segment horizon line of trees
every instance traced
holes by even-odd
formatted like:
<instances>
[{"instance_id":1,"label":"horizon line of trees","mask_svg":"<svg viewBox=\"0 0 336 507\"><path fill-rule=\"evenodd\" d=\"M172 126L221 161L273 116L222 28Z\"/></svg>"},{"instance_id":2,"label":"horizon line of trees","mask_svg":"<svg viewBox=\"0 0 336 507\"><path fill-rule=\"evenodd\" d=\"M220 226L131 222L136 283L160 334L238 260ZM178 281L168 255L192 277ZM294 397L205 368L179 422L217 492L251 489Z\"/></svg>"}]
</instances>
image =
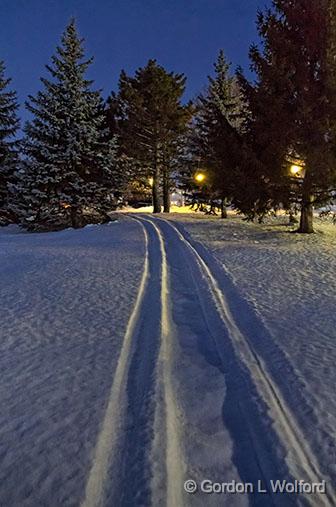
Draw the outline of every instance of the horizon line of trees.
<instances>
[{"instance_id":1,"label":"horizon line of trees","mask_svg":"<svg viewBox=\"0 0 336 507\"><path fill-rule=\"evenodd\" d=\"M110 220L109 213L128 192L151 192L154 213L170 211L171 190L177 186L190 195L195 203L220 206L222 219L227 216L226 208L229 204L248 219L261 221L266 214L284 208L291 218L300 210L299 233L313 233L313 208L332 202L336 186L336 0L321 0L318 6L314 0L273 0L272 7L258 14L257 22L261 45L252 45L249 56L256 79L250 82L240 68L233 74L223 51L219 53L205 91L188 104L182 101L186 83L185 75L167 71L153 59L131 76L121 71L118 88L105 102L85 74L93 59L86 59L82 40L78 35L74 19L69 23L47 69L48 77L41 77L41 90L25 102L32 119L25 124L23 139L17 140L19 125L17 97L15 91L8 91L10 80L5 75L5 64L0 60L0 226L15 222L30 230L54 230L69 226L80 227L89 222L102 222ZM199 172L206 174L203 182L195 183L194 176Z\"/></svg>"}]
</instances>

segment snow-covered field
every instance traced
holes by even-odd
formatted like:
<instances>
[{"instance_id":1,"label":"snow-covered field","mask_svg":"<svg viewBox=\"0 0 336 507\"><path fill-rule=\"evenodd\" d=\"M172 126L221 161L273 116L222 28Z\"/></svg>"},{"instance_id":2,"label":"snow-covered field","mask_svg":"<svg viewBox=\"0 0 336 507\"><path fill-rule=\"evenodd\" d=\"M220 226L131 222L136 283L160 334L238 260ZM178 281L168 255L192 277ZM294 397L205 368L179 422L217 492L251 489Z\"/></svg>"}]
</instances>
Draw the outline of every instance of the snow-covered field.
<instances>
[{"instance_id":1,"label":"snow-covered field","mask_svg":"<svg viewBox=\"0 0 336 507\"><path fill-rule=\"evenodd\" d=\"M196 214L176 214L154 218L137 210L136 215L123 215L113 224L46 234L25 234L12 227L0 230L0 320L1 373L0 396L0 506L148 506L159 507L248 506L335 505L335 444L336 412L335 387L336 331L336 226L320 224L316 236L294 236L275 222L263 226L245 223L236 216L225 221ZM327 495L273 494L268 487L275 480L327 481ZM256 492L211 494L200 491L204 479L215 482L264 484L270 490L263 495ZM197 482L198 491L191 495L183 489L187 479Z\"/></svg>"},{"instance_id":2,"label":"snow-covered field","mask_svg":"<svg viewBox=\"0 0 336 507\"><path fill-rule=\"evenodd\" d=\"M219 220L201 220L187 221L186 228L194 238L206 244L227 269L232 279L243 295L247 298L297 371L298 375L314 398L314 406L321 416L323 411L325 429L330 431L330 436L335 436L336 422L335 370L336 358L336 226L317 221L315 235L307 235L290 234L287 227L279 226L275 223L262 226L244 222L238 218L232 218L226 222ZM336 449L333 455L326 456L325 462L332 463L336 456Z\"/></svg>"},{"instance_id":3,"label":"snow-covered field","mask_svg":"<svg viewBox=\"0 0 336 507\"><path fill-rule=\"evenodd\" d=\"M15 228L0 229L0 366L0 506L5 507L46 507L78 505L83 495L97 436L103 416L121 344L129 315L135 300L143 266L144 248L143 235L136 223L129 223L126 228L114 221L111 225L44 234L19 234Z\"/></svg>"},{"instance_id":4,"label":"snow-covered field","mask_svg":"<svg viewBox=\"0 0 336 507\"><path fill-rule=\"evenodd\" d=\"M335 394L336 372L336 226L316 219L316 235L305 235L291 234L289 227L280 225L276 220L263 226L244 222L239 218L233 216L228 220L206 219L200 215L186 215L173 218L181 222L194 239L203 243L212 251L238 289L242 297L246 299L262 323L273 343L269 345L256 332L255 343L264 357L278 385L283 392L290 407L312 448L318 457L324 471L336 481L336 398Z\"/></svg>"}]
</instances>

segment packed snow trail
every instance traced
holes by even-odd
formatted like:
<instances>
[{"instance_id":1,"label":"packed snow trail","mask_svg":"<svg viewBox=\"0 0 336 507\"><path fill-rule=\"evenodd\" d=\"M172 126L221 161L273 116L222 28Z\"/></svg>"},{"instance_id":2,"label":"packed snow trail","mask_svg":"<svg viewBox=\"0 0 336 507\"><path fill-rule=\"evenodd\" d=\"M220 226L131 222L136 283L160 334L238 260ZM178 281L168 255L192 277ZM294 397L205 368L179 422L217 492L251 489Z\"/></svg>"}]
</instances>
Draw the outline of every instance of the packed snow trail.
<instances>
[{"instance_id":1,"label":"packed snow trail","mask_svg":"<svg viewBox=\"0 0 336 507\"><path fill-rule=\"evenodd\" d=\"M169 293L169 282L165 246L159 228L153 223L149 224L144 222L140 224L144 230L146 241L146 252L143 274L137 299L128 324L112 385L109 399L101 429L98 438L90 474L88 479L83 507L97 507L103 505L133 505L137 497L136 504L150 505L159 505L164 495L169 505L182 505L182 472L183 466L179 438L178 415L170 378L173 331L170 314ZM155 491L158 481L164 484L164 493ZM152 465L154 459L161 462L154 475ZM122 473L117 477L116 470Z\"/></svg>"},{"instance_id":2,"label":"packed snow trail","mask_svg":"<svg viewBox=\"0 0 336 507\"><path fill-rule=\"evenodd\" d=\"M174 389L172 384L172 380L173 348L174 330L171 315L170 292L170 286L165 243L160 230L154 222L152 224L157 233L160 243L160 249L162 261L161 282L161 340L158 366L162 368L162 385L164 401L166 444L166 499L167 505L182 505L183 464L181 453L181 438L179 424L179 414L175 399ZM160 453L161 447L161 443L158 439L160 432L160 426L157 427L156 443ZM153 495L153 502L156 506L159 500ZM154 452L153 457L157 456L158 452L154 448Z\"/></svg>"},{"instance_id":3,"label":"packed snow trail","mask_svg":"<svg viewBox=\"0 0 336 507\"><path fill-rule=\"evenodd\" d=\"M209 265L198 251L174 225L160 219L138 217L150 234L149 264L153 269L148 289L157 284L156 297L160 292L160 306L143 301L136 318L146 321L153 332L152 319L162 322L151 340L156 347L150 376L141 366L149 351L144 342L148 332L140 326L142 333L135 332L133 357L121 362L129 364L128 384L143 382L149 398L145 404L146 396L139 400L139 391L128 391L128 409L123 416L126 431L121 430L119 459L111 455L109 476L106 472L106 506L113 498L120 505L165 505L170 506L199 505L217 505L217 496L187 495L182 489L184 480L190 476L199 484L205 477L220 482L232 480L255 483L260 480L267 484L273 479L293 481L303 479L309 483L321 482L323 477L316 459L265 365L254 349L249 338L241 332L230 311L230 306ZM269 492L264 495L243 495L239 497L221 498L223 505L299 505L334 506L333 492L329 486L327 495L316 496L278 495ZM204 358L212 367L212 371L201 371L193 364ZM203 404L202 391L208 398L211 415L202 413ZM123 469L121 484L114 484L115 471ZM214 380L215 389L209 390L204 383L209 381L209 372ZM136 414L130 403L145 405L145 409ZM179 299L188 305L188 312L181 315ZM133 430L127 430L131 413L133 417ZM218 407L222 410L222 428L218 420ZM120 407L119 414L113 413L113 427L120 416ZM137 365L133 371L130 366L133 361ZM199 399L194 390L199 390ZM127 403L122 400L121 407ZM141 438L142 432L147 438Z\"/></svg>"}]
</instances>

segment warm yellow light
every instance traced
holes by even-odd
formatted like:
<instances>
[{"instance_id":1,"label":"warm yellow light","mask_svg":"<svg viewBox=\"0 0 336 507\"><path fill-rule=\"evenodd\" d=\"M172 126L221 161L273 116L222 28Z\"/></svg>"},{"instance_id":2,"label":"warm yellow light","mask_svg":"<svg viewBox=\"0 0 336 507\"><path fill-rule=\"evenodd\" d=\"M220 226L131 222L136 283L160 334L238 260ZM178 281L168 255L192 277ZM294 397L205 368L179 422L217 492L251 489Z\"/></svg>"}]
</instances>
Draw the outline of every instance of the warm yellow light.
<instances>
[{"instance_id":1,"label":"warm yellow light","mask_svg":"<svg viewBox=\"0 0 336 507\"><path fill-rule=\"evenodd\" d=\"M202 173L198 173L197 175L196 173L195 180L200 183L204 181L205 179L205 175Z\"/></svg>"},{"instance_id":2,"label":"warm yellow light","mask_svg":"<svg viewBox=\"0 0 336 507\"><path fill-rule=\"evenodd\" d=\"M150 186L152 187L154 182L153 176L152 178L151 176L148 180Z\"/></svg>"},{"instance_id":3,"label":"warm yellow light","mask_svg":"<svg viewBox=\"0 0 336 507\"><path fill-rule=\"evenodd\" d=\"M290 170L291 174L296 175L297 175L301 172L302 168L301 166L296 165L292 165L290 168Z\"/></svg>"}]
</instances>

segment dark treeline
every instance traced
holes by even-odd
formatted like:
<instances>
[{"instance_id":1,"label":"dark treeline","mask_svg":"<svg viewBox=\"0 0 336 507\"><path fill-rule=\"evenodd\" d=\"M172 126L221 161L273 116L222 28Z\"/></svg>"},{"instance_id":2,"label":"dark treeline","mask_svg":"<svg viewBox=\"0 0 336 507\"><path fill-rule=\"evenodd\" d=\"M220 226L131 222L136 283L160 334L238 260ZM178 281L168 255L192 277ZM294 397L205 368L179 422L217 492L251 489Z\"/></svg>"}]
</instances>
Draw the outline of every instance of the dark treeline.
<instances>
[{"instance_id":1,"label":"dark treeline","mask_svg":"<svg viewBox=\"0 0 336 507\"><path fill-rule=\"evenodd\" d=\"M69 226L80 227L90 222L100 223L109 220L109 212L126 201L151 199L154 213L170 210L170 196L173 188L180 188L195 206L209 210L219 208L222 218L226 218L228 204L252 221L283 208L291 219L300 211L299 232L313 233L313 208L331 202L336 188L336 49L335 0L273 0L272 8L258 14L257 21L261 44L250 48L250 59L255 81L249 81L240 68L233 73L223 51L219 53L205 91L189 104L183 101L187 77L166 70L153 59L131 76L121 71L118 89L104 102L100 93L86 77L86 72L93 60L86 57L73 20L69 24L41 82L41 90L25 102L32 118L24 127L22 140L16 140L19 127L17 98L6 75L4 63L0 61L0 225L16 222L29 230L54 230Z\"/></svg>"}]
</instances>

